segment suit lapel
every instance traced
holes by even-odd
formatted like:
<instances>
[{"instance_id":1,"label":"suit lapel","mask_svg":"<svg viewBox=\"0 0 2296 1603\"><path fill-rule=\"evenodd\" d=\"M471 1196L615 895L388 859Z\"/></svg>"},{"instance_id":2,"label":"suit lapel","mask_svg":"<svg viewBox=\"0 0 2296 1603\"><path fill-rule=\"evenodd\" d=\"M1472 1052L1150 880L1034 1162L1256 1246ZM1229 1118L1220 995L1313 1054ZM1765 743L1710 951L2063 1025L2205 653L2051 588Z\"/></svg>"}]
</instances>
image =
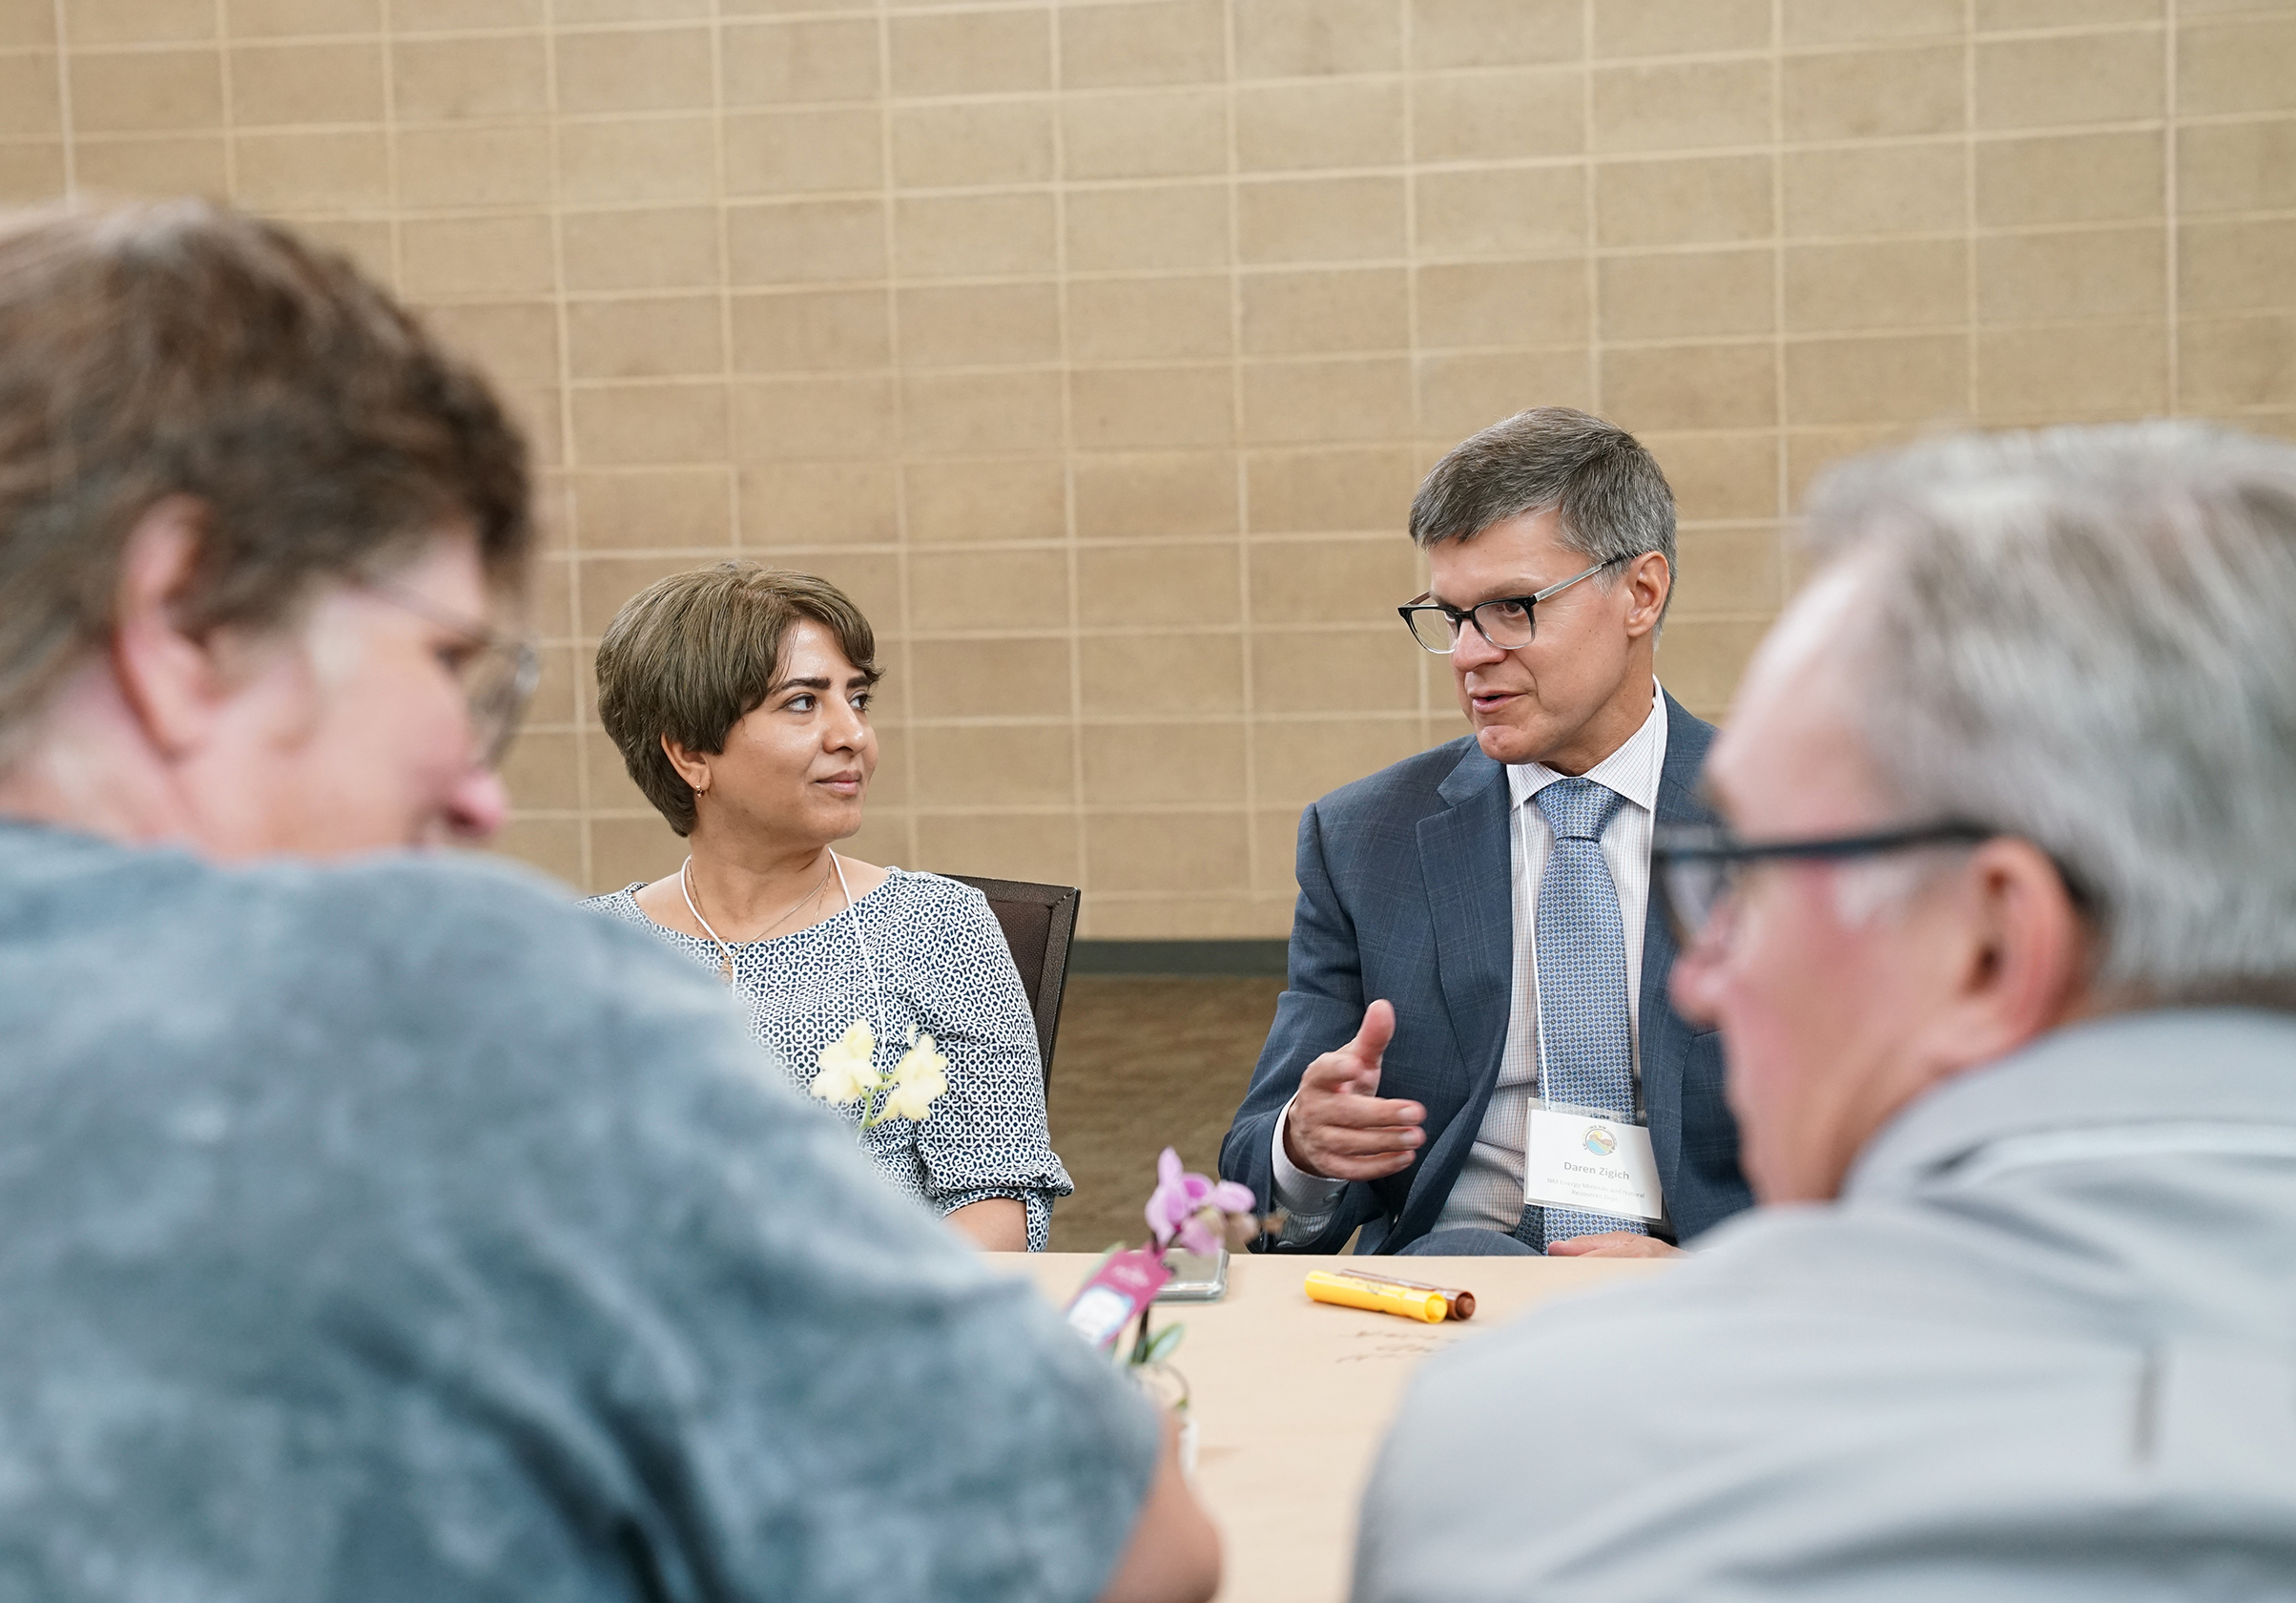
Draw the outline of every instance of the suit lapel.
<instances>
[{"instance_id":1,"label":"suit lapel","mask_svg":"<svg viewBox=\"0 0 2296 1603\"><path fill-rule=\"evenodd\" d=\"M1669 1003L1668 983L1677 947L1657 901L1654 864L1653 890L1646 912L1640 1002L1643 1087L1645 1111L1665 1195L1673 1196L1681 1158L1683 1080L1692 1031ZM1700 798L1695 785L1714 730L1667 697L1668 737L1654 817L1656 826L1713 822L1714 816Z\"/></svg>"},{"instance_id":2,"label":"suit lapel","mask_svg":"<svg viewBox=\"0 0 2296 1603\"><path fill-rule=\"evenodd\" d=\"M1422 1232L1428 1221L1414 1219L1417 1211L1439 1209L1473 1141L1497 1077L1511 1002L1513 897L1507 786L1502 766L1472 744L1438 792L1450 806L1418 822L1418 850L1435 939L1438 973L1458 1058L1467 1074L1464 1104L1449 1119L1418 1166L1394 1236L1401 1240Z\"/></svg>"}]
</instances>

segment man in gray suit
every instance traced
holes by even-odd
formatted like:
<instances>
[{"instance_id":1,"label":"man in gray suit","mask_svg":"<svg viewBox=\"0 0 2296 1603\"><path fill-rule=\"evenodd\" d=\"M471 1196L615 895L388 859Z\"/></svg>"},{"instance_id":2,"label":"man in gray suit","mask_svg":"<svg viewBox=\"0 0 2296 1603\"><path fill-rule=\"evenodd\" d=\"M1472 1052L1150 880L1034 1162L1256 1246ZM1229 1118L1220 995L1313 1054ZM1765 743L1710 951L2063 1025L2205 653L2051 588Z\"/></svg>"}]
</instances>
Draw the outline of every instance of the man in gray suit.
<instances>
[{"instance_id":1,"label":"man in gray suit","mask_svg":"<svg viewBox=\"0 0 2296 1603\"><path fill-rule=\"evenodd\" d=\"M1289 987L1221 1156L1222 1172L1291 1216L1276 1250L1334 1253L1361 1227L1358 1252L1661 1254L1747 1205L1716 1035L1691 1028L1665 1002L1674 942L1647 902L1652 826L1709 818L1695 797L1696 771L1713 732L1656 685L1655 646L1674 579L1674 507L1663 473L1631 435L1585 413L1550 406L1506 419L1458 446L1430 472L1412 507L1411 535L1427 553L1431 590L1400 610L1420 646L1447 657L1474 734L1392 766L1318 801L1301 818ZM1602 1159L1566 1144L1593 1139Z\"/></svg>"},{"instance_id":2,"label":"man in gray suit","mask_svg":"<svg viewBox=\"0 0 2296 1603\"><path fill-rule=\"evenodd\" d=\"M1431 1362L1415 1385L1366 1494L1355 1595L1364 1603L1543 1598L2058 1599L2287 1596L2296 1584L2296 448L2189 424L1945 440L1839 468L1813 490L1810 528L1831 560L1764 643L1706 769L1726 827L1659 842L1660 875L1686 933L1673 985L1686 1013L1720 1023L1759 1211L1722 1229L1672 1275L1549 1309Z\"/></svg>"}]
</instances>

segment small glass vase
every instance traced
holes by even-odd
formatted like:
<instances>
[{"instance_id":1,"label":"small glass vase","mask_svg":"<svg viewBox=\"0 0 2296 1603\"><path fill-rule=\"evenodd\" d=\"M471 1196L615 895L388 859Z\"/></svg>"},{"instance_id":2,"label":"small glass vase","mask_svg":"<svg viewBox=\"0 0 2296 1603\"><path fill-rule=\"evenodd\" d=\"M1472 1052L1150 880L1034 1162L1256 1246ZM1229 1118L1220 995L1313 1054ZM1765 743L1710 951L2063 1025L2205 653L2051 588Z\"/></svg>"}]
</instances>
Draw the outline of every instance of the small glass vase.
<instances>
[{"instance_id":1,"label":"small glass vase","mask_svg":"<svg viewBox=\"0 0 2296 1603\"><path fill-rule=\"evenodd\" d=\"M1183 1473L1192 1480L1196 1471L1198 1434L1197 1422L1191 1407L1191 1392L1186 1377L1169 1362L1159 1361L1128 1366L1135 1383L1152 1402L1170 1412L1178 1423L1178 1454Z\"/></svg>"}]
</instances>

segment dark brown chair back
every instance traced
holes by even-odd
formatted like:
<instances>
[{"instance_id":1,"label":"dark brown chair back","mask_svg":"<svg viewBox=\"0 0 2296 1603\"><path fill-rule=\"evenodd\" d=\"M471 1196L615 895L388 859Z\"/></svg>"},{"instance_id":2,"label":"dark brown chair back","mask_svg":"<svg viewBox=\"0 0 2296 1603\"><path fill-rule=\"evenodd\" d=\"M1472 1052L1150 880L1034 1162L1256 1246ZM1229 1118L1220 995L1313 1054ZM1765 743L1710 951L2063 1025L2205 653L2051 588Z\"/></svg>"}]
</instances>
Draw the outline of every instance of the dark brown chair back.
<instances>
[{"instance_id":1,"label":"dark brown chair back","mask_svg":"<svg viewBox=\"0 0 2296 1603\"><path fill-rule=\"evenodd\" d=\"M1045 1081L1048 1083L1080 895L1078 888L966 875L953 877L983 891L1003 930L1033 1012Z\"/></svg>"}]
</instances>

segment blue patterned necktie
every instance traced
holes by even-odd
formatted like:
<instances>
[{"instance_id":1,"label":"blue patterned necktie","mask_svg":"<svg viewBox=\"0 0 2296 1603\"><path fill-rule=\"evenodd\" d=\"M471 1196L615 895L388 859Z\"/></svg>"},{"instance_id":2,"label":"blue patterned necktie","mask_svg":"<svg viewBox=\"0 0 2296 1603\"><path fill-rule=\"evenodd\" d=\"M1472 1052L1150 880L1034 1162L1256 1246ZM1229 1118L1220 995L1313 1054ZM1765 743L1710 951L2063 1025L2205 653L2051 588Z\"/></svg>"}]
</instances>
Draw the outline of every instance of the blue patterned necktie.
<instances>
[{"instance_id":1,"label":"blue patterned necktie","mask_svg":"<svg viewBox=\"0 0 2296 1603\"><path fill-rule=\"evenodd\" d=\"M1534 943L1544 1099L1632 1120L1635 1109L1624 947L1619 895L1600 844L1602 834L1625 799L1599 782L1583 778L1566 778L1540 789L1531 800L1551 824L1554 842L1537 890ZM1516 1239L1541 1249L1553 1241L1602 1232L1647 1233L1643 1221L1528 1203L1515 1231Z\"/></svg>"}]
</instances>

